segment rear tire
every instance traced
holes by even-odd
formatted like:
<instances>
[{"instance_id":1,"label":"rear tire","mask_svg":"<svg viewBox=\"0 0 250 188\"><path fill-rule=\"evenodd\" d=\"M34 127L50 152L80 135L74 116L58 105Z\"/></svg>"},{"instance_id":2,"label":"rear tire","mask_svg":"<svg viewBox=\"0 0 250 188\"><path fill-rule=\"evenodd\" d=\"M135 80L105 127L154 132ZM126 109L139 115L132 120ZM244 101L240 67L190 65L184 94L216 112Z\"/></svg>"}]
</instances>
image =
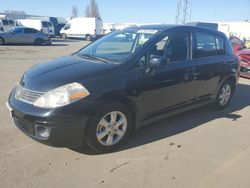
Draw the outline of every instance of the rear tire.
<instances>
[{"instance_id":1,"label":"rear tire","mask_svg":"<svg viewBox=\"0 0 250 188\"><path fill-rule=\"evenodd\" d=\"M3 45L5 43L3 38L1 36L0 38L0 45Z\"/></svg>"},{"instance_id":2,"label":"rear tire","mask_svg":"<svg viewBox=\"0 0 250 188\"><path fill-rule=\"evenodd\" d=\"M104 103L101 108L100 108L89 122L87 127L86 138L86 142L95 152L100 153L106 153L118 147L124 143L132 131L133 127L133 123L132 116L128 108L124 105L120 103Z\"/></svg>"},{"instance_id":3,"label":"rear tire","mask_svg":"<svg viewBox=\"0 0 250 188\"><path fill-rule=\"evenodd\" d=\"M215 108L219 110L225 109L229 104L231 100L234 90L234 85L232 81L228 80L226 80L221 87L217 95L216 100L214 104L215 104Z\"/></svg>"},{"instance_id":4,"label":"rear tire","mask_svg":"<svg viewBox=\"0 0 250 188\"><path fill-rule=\"evenodd\" d=\"M61 38L65 40L68 38L66 34L61 34Z\"/></svg>"},{"instance_id":5,"label":"rear tire","mask_svg":"<svg viewBox=\"0 0 250 188\"><path fill-rule=\"evenodd\" d=\"M91 41L92 39L90 35L86 35L86 41Z\"/></svg>"},{"instance_id":6,"label":"rear tire","mask_svg":"<svg viewBox=\"0 0 250 188\"><path fill-rule=\"evenodd\" d=\"M35 41L35 45L42 45L46 42L44 40L39 38L40 39L36 39Z\"/></svg>"}]
</instances>

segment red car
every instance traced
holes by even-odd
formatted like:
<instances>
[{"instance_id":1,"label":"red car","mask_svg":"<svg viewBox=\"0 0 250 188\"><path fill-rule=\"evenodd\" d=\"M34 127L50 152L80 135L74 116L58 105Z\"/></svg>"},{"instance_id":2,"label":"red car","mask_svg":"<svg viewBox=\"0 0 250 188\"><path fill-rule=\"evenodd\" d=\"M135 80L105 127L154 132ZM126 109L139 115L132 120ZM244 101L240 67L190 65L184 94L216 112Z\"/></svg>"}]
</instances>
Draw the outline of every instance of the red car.
<instances>
[{"instance_id":1,"label":"red car","mask_svg":"<svg viewBox=\"0 0 250 188\"><path fill-rule=\"evenodd\" d=\"M235 37L230 37L230 40L234 50L235 55L238 56L240 64L240 75L241 77L250 78L250 49L247 49L244 44L239 38Z\"/></svg>"}]
</instances>

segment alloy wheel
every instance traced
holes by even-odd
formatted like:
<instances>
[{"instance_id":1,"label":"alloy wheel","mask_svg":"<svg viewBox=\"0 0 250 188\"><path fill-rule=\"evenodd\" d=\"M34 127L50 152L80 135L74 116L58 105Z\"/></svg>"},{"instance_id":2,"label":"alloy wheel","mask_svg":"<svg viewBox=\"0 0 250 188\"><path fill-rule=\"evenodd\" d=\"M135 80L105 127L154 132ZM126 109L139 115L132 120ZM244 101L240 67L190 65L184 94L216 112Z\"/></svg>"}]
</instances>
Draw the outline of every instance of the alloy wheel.
<instances>
[{"instance_id":1,"label":"alloy wheel","mask_svg":"<svg viewBox=\"0 0 250 188\"><path fill-rule=\"evenodd\" d=\"M104 146L112 146L119 142L124 136L126 132L127 128L127 119L125 115L122 112L118 111L112 111L104 116L99 123L96 130L96 137L98 141L98 142Z\"/></svg>"},{"instance_id":2,"label":"alloy wheel","mask_svg":"<svg viewBox=\"0 0 250 188\"><path fill-rule=\"evenodd\" d=\"M230 84L226 84L222 87L219 97L219 102L221 106L225 106L229 101L231 97L231 93L232 91Z\"/></svg>"}]
</instances>

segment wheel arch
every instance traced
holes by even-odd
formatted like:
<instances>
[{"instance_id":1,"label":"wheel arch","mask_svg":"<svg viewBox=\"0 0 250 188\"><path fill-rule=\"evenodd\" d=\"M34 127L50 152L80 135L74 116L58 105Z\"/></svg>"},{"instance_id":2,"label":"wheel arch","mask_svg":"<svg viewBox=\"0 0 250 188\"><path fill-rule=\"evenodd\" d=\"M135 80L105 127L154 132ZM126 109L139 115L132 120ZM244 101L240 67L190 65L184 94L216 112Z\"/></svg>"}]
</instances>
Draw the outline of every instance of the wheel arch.
<instances>
[{"instance_id":1,"label":"wheel arch","mask_svg":"<svg viewBox=\"0 0 250 188\"><path fill-rule=\"evenodd\" d=\"M135 130L136 126L136 122L138 117L137 112L138 114L138 108L136 104L133 100L128 97L121 95L123 94L117 93L110 93L103 95L96 99L90 111L90 116L96 115L95 114L97 109L99 109L103 104L108 103L121 103L121 104L126 106L131 113L133 122L133 130ZM88 125L90 120L91 122L91 118L89 118L87 123ZM85 127L86 130L84 131L85 133L87 132L87 128L88 126Z\"/></svg>"},{"instance_id":2,"label":"wheel arch","mask_svg":"<svg viewBox=\"0 0 250 188\"><path fill-rule=\"evenodd\" d=\"M220 91L220 89L222 86L226 81L230 81L233 85L233 93L235 91L237 83L237 79L235 75L231 74L233 75L228 75L228 76L220 80L220 81L216 90L216 93L215 98L217 96L219 91Z\"/></svg>"}]
</instances>

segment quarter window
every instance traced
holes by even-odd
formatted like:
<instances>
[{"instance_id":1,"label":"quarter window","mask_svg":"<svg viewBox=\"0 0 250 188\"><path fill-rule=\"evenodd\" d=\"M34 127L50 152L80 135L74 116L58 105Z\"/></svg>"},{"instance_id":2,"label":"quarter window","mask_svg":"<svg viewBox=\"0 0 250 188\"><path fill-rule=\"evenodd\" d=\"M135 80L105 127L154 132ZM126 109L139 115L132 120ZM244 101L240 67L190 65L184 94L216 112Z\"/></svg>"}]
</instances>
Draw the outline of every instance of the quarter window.
<instances>
[{"instance_id":1,"label":"quarter window","mask_svg":"<svg viewBox=\"0 0 250 188\"><path fill-rule=\"evenodd\" d=\"M195 32L195 37L193 49L193 58L199 58L203 57L216 56L216 39L212 34L197 32L196 34Z\"/></svg>"},{"instance_id":2,"label":"quarter window","mask_svg":"<svg viewBox=\"0 0 250 188\"><path fill-rule=\"evenodd\" d=\"M226 55L225 47L224 40L222 37L216 37L216 43L217 55Z\"/></svg>"}]
</instances>

